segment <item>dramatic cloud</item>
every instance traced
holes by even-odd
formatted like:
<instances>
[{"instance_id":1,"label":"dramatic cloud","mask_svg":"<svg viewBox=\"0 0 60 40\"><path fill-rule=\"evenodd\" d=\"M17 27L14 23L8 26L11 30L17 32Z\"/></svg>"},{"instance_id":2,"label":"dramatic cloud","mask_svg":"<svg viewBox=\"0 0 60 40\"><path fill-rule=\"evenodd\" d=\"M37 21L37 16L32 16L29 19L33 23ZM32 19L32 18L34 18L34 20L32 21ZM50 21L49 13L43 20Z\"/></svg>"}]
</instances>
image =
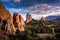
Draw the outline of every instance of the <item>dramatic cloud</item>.
<instances>
[{"instance_id":1,"label":"dramatic cloud","mask_svg":"<svg viewBox=\"0 0 60 40\"><path fill-rule=\"evenodd\" d=\"M26 20L26 14L29 13L31 14L33 18L39 20L42 16L46 17L50 15L60 15L60 7L58 6L53 6L46 4L40 4L42 5L38 4L40 5L34 5L36 6L29 7L25 9L19 8L20 9L10 8L8 9L12 15L15 11L16 12L23 16L24 20Z\"/></svg>"},{"instance_id":2,"label":"dramatic cloud","mask_svg":"<svg viewBox=\"0 0 60 40\"><path fill-rule=\"evenodd\" d=\"M40 4L42 5L38 4L40 5L36 5L29 8L27 9L30 9L31 13L36 14L55 14L56 12L56 14L60 13L60 7L58 6L53 6L46 4Z\"/></svg>"},{"instance_id":3,"label":"dramatic cloud","mask_svg":"<svg viewBox=\"0 0 60 40\"><path fill-rule=\"evenodd\" d=\"M60 0L1 0L4 5L6 8L7 9L9 10L12 15L15 11L16 12L23 15L23 16L25 20L25 17L24 16L26 16L26 13L30 13L33 17L35 19L40 19L40 17L44 16L45 17L51 15L60 15Z\"/></svg>"},{"instance_id":4,"label":"dramatic cloud","mask_svg":"<svg viewBox=\"0 0 60 40\"><path fill-rule=\"evenodd\" d=\"M60 0L1 0L6 6L7 8L8 6L7 7L8 4L10 8L21 8L24 7L22 8L33 6L39 4L45 4L56 5L60 6ZM13 6L9 4L15 4Z\"/></svg>"},{"instance_id":5,"label":"dramatic cloud","mask_svg":"<svg viewBox=\"0 0 60 40\"><path fill-rule=\"evenodd\" d=\"M11 8L9 10L13 14L14 12L17 12L17 13L22 14L23 17L25 21L25 17L24 16L26 16L27 13L30 13L33 16L34 19L40 19L43 15L45 17L50 15L60 15L60 7L59 6L52 6L52 5L48 5L48 4L38 4L39 5L32 6L25 9L19 8L19 9ZM25 15L23 16L23 15Z\"/></svg>"}]
</instances>

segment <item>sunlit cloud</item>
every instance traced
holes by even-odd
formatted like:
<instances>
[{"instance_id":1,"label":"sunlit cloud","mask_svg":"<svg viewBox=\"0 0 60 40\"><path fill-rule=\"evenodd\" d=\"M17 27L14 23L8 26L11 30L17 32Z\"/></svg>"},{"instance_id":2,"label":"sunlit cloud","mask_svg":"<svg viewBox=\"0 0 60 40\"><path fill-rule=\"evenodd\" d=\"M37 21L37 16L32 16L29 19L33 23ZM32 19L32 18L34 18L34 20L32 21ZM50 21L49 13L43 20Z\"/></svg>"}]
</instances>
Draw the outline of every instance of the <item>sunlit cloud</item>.
<instances>
[{"instance_id":1,"label":"sunlit cloud","mask_svg":"<svg viewBox=\"0 0 60 40\"><path fill-rule=\"evenodd\" d=\"M33 6L32 6L25 9L19 8L20 9L15 8L17 9L13 8L10 8L9 11L13 14L15 12L19 13L20 15L21 13L25 21L26 17L25 19L27 13L30 13L34 19L35 19L39 20L42 16L46 17L52 15L60 15L60 7L58 6L53 6L46 4L41 4Z\"/></svg>"},{"instance_id":2,"label":"sunlit cloud","mask_svg":"<svg viewBox=\"0 0 60 40\"><path fill-rule=\"evenodd\" d=\"M46 15L51 14L56 14L60 13L60 7L58 6L53 6L46 4L40 4L42 5L38 4L40 5L36 5L29 8L30 9L32 14L41 14L39 15L44 14L48 14Z\"/></svg>"}]
</instances>

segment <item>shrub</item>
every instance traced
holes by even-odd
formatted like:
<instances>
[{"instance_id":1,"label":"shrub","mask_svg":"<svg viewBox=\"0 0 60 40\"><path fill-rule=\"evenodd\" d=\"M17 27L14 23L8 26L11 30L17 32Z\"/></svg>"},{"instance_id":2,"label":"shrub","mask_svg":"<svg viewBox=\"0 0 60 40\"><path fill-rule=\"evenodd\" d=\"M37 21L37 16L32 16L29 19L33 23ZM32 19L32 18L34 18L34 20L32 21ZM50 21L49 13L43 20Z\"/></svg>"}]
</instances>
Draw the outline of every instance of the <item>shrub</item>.
<instances>
[{"instance_id":1,"label":"shrub","mask_svg":"<svg viewBox=\"0 0 60 40\"><path fill-rule=\"evenodd\" d=\"M28 34L26 32L21 40L30 40L30 38Z\"/></svg>"},{"instance_id":2,"label":"shrub","mask_svg":"<svg viewBox=\"0 0 60 40\"><path fill-rule=\"evenodd\" d=\"M55 32L58 33L60 32L60 27L56 27L58 28L55 28Z\"/></svg>"},{"instance_id":3,"label":"shrub","mask_svg":"<svg viewBox=\"0 0 60 40\"><path fill-rule=\"evenodd\" d=\"M19 31L17 28L16 35L20 40L23 38L24 33Z\"/></svg>"}]
</instances>

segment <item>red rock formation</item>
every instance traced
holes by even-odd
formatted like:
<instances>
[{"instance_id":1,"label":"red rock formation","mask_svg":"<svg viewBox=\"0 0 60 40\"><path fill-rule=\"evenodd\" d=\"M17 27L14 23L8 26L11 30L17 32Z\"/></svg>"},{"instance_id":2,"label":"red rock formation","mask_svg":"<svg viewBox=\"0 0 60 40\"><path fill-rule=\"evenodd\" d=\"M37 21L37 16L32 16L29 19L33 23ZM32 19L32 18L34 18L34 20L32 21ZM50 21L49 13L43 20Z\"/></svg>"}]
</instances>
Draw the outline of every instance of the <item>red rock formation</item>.
<instances>
[{"instance_id":1,"label":"red rock formation","mask_svg":"<svg viewBox=\"0 0 60 40\"><path fill-rule=\"evenodd\" d=\"M2 20L3 22L3 20L7 21L6 26L7 31L10 33L13 33L12 30L14 31L14 28L11 27L14 27L13 23L13 19L10 13L8 13L10 12L6 10L6 9L0 1L0 17ZM10 29L11 28L13 29ZM9 30L10 31L8 31L8 30Z\"/></svg>"},{"instance_id":2,"label":"red rock formation","mask_svg":"<svg viewBox=\"0 0 60 40\"><path fill-rule=\"evenodd\" d=\"M24 31L24 27L23 27L25 24L23 19L22 16L15 12L13 15L13 21L16 28L17 26L17 29L21 30L19 31Z\"/></svg>"},{"instance_id":3,"label":"red rock formation","mask_svg":"<svg viewBox=\"0 0 60 40\"><path fill-rule=\"evenodd\" d=\"M15 27L17 27L19 24L20 26L19 21L19 15L15 12L13 15L13 22Z\"/></svg>"},{"instance_id":4,"label":"red rock formation","mask_svg":"<svg viewBox=\"0 0 60 40\"><path fill-rule=\"evenodd\" d=\"M13 34L15 33L18 28L20 31L24 31L24 27L23 27L25 24L23 19L21 15L17 14L16 11L13 15L13 19L10 13L8 13L10 12L6 10L2 3L0 3L0 20L1 18L3 22L4 19L6 21L6 25L4 25L5 27L5 29L8 33Z\"/></svg>"},{"instance_id":5,"label":"red rock formation","mask_svg":"<svg viewBox=\"0 0 60 40\"><path fill-rule=\"evenodd\" d=\"M19 17L20 25L25 25L24 20L20 14Z\"/></svg>"},{"instance_id":6,"label":"red rock formation","mask_svg":"<svg viewBox=\"0 0 60 40\"><path fill-rule=\"evenodd\" d=\"M32 16L29 14L27 14L26 17L26 23L28 23L32 21Z\"/></svg>"},{"instance_id":7,"label":"red rock formation","mask_svg":"<svg viewBox=\"0 0 60 40\"><path fill-rule=\"evenodd\" d=\"M42 17L40 21L42 25L43 24L45 20L43 16Z\"/></svg>"}]
</instances>

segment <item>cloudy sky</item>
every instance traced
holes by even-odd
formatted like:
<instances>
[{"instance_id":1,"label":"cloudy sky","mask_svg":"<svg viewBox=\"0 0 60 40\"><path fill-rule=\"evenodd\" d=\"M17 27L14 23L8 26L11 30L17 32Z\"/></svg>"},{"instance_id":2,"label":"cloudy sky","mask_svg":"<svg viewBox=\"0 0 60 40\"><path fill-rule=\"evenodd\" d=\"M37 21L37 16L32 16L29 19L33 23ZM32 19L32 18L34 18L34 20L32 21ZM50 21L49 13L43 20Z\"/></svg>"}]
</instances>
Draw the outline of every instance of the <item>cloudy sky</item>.
<instances>
[{"instance_id":1,"label":"cloudy sky","mask_svg":"<svg viewBox=\"0 0 60 40\"><path fill-rule=\"evenodd\" d=\"M34 19L40 19L43 15L45 17L51 15L60 15L60 0L1 0L4 5L5 6L7 10L9 10L12 15L15 11L16 12L22 15L25 21L26 17L25 19L27 13L31 14Z\"/></svg>"}]
</instances>

